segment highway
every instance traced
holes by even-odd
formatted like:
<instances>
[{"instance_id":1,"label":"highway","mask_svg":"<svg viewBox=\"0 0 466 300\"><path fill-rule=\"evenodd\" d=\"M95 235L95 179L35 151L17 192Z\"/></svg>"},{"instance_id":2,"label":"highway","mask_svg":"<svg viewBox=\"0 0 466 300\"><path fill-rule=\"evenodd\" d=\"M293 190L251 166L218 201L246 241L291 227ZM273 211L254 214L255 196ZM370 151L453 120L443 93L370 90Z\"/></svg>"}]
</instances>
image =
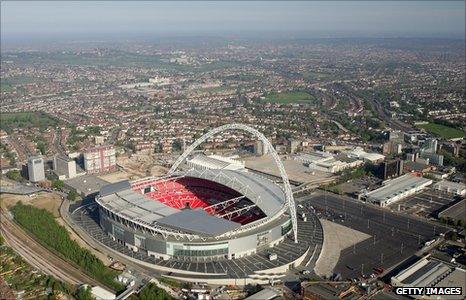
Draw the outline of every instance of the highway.
<instances>
[{"instance_id":1,"label":"highway","mask_svg":"<svg viewBox=\"0 0 466 300\"><path fill-rule=\"evenodd\" d=\"M19 226L9 219L9 216L1 210L1 232L7 244L12 248L27 262L39 270L60 280L74 285L84 283L94 285L100 285L99 283L68 262L56 255L46 248L41 245L33 239L23 230Z\"/></svg>"}]
</instances>

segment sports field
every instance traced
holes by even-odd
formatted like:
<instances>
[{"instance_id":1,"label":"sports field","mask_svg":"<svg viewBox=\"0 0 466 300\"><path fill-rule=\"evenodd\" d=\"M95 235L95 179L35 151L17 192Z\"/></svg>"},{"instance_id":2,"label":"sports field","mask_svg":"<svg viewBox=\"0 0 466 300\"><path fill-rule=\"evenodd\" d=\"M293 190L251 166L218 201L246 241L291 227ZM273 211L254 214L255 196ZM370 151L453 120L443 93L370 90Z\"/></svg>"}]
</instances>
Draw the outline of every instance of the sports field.
<instances>
[{"instance_id":1,"label":"sports field","mask_svg":"<svg viewBox=\"0 0 466 300\"><path fill-rule=\"evenodd\" d=\"M315 98L314 96L306 92L298 91L295 91L291 92L285 92L279 93L275 92L267 94L265 97L265 101L275 103L286 104L302 102L311 102L316 99Z\"/></svg>"},{"instance_id":2,"label":"sports field","mask_svg":"<svg viewBox=\"0 0 466 300\"><path fill-rule=\"evenodd\" d=\"M419 128L422 128L431 133L446 139L461 138L465 137L466 136L466 132L462 131L462 130L435 123L430 123L426 124L418 125Z\"/></svg>"}]
</instances>

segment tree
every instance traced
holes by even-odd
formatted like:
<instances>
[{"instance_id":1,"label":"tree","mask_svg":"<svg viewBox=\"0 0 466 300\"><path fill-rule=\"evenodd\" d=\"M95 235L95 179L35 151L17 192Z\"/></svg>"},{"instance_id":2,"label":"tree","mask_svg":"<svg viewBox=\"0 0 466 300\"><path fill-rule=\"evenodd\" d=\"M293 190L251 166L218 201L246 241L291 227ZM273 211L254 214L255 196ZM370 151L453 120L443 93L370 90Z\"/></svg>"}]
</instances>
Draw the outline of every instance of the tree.
<instances>
[{"instance_id":1,"label":"tree","mask_svg":"<svg viewBox=\"0 0 466 300\"><path fill-rule=\"evenodd\" d=\"M181 151L182 149L182 142L180 140L176 139L176 141L175 139L172 145L172 149L175 151Z\"/></svg>"},{"instance_id":2,"label":"tree","mask_svg":"<svg viewBox=\"0 0 466 300\"><path fill-rule=\"evenodd\" d=\"M454 231L450 231L446 233L445 237L447 240L456 241L458 237L456 232Z\"/></svg>"},{"instance_id":3,"label":"tree","mask_svg":"<svg viewBox=\"0 0 466 300\"><path fill-rule=\"evenodd\" d=\"M155 284L151 282L142 289L139 295L139 299L142 300L169 300L174 299L169 295L164 290L160 288Z\"/></svg>"},{"instance_id":4,"label":"tree","mask_svg":"<svg viewBox=\"0 0 466 300\"><path fill-rule=\"evenodd\" d=\"M44 155L46 154L46 146L44 142L43 141L39 141L37 144L37 148L43 156Z\"/></svg>"},{"instance_id":5,"label":"tree","mask_svg":"<svg viewBox=\"0 0 466 300\"><path fill-rule=\"evenodd\" d=\"M11 170L6 173L7 178L8 178L15 181L21 181L22 179L20 172L17 170Z\"/></svg>"},{"instance_id":6,"label":"tree","mask_svg":"<svg viewBox=\"0 0 466 300\"><path fill-rule=\"evenodd\" d=\"M79 196L77 192L73 189L68 193L67 198L67 199L71 201L75 201L78 196Z\"/></svg>"},{"instance_id":7,"label":"tree","mask_svg":"<svg viewBox=\"0 0 466 300\"><path fill-rule=\"evenodd\" d=\"M52 182L52 188L54 188L58 190L62 190L64 187L64 182L61 180L55 180L53 181Z\"/></svg>"},{"instance_id":8,"label":"tree","mask_svg":"<svg viewBox=\"0 0 466 300\"><path fill-rule=\"evenodd\" d=\"M78 289L76 294L75 295L76 300L93 300L94 298L92 297L91 288L88 286L84 287L82 287Z\"/></svg>"}]
</instances>

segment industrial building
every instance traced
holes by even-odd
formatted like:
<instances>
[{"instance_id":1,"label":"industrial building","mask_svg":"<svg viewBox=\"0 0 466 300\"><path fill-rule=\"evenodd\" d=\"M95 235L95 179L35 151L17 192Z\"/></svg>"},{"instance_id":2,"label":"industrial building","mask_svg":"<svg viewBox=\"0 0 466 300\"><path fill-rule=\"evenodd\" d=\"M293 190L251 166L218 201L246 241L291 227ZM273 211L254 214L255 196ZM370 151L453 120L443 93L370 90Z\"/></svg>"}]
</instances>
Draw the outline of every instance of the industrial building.
<instances>
[{"instance_id":1,"label":"industrial building","mask_svg":"<svg viewBox=\"0 0 466 300\"><path fill-rule=\"evenodd\" d=\"M37 182L45 180L45 176L44 161L42 157L38 156L34 157L30 157L28 160L27 166L28 172L28 177L31 182Z\"/></svg>"},{"instance_id":2,"label":"industrial building","mask_svg":"<svg viewBox=\"0 0 466 300\"><path fill-rule=\"evenodd\" d=\"M366 193L364 196L368 202L375 203L383 207L407 197L413 195L418 192L422 190L428 186L432 184L432 180L420 177L418 177L408 174L406 174L395 179L390 180L383 183L383 186L375 190Z\"/></svg>"},{"instance_id":3,"label":"industrial building","mask_svg":"<svg viewBox=\"0 0 466 300\"><path fill-rule=\"evenodd\" d=\"M194 168L198 170L217 169L221 169L242 171L246 171L245 163L230 157L224 157L216 155L208 155L210 156L202 155L197 155L187 161L187 165Z\"/></svg>"},{"instance_id":4,"label":"industrial building","mask_svg":"<svg viewBox=\"0 0 466 300\"><path fill-rule=\"evenodd\" d=\"M459 220L466 220L465 212L466 210L466 199L462 199L462 200L458 202L438 213L438 218L449 219L455 222Z\"/></svg>"},{"instance_id":5,"label":"industrial building","mask_svg":"<svg viewBox=\"0 0 466 300\"><path fill-rule=\"evenodd\" d=\"M348 157L353 158L355 158L361 160L365 162L375 163L383 161L385 158L385 156L381 154L369 152L364 151L361 147L356 147L356 148L348 152L347 153Z\"/></svg>"},{"instance_id":6,"label":"industrial building","mask_svg":"<svg viewBox=\"0 0 466 300\"><path fill-rule=\"evenodd\" d=\"M309 169L314 170L331 173L335 173L340 172L346 169L351 168L357 167L363 164L362 160L351 158L343 154L338 155L334 155L330 153L326 152L321 152L315 151L317 152L306 153L308 154L302 154L295 156L295 160L301 161L305 165L309 167Z\"/></svg>"},{"instance_id":7,"label":"industrial building","mask_svg":"<svg viewBox=\"0 0 466 300\"><path fill-rule=\"evenodd\" d=\"M413 296L414 298L433 299L464 299L466 295L466 270L449 265L439 260L432 258L428 255L391 278L391 285L398 287L462 287L462 295L455 296L451 295L439 296Z\"/></svg>"},{"instance_id":8,"label":"industrial building","mask_svg":"<svg viewBox=\"0 0 466 300\"><path fill-rule=\"evenodd\" d=\"M86 172L91 174L94 173L104 173L116 171L117 167L116 166L116 159L115 150L113 146L109 145L101 146L85 149L87 150L83 153L84 159L84 168Z\"/></svg>"},{"instance_id":9,"label":"industrial building","mask_svg":"<svg viewBox=\"0 0 466 300\"><path fill-rule=\"evenodd\" d=\"M464 183L454 182L445 180L441 180L443 181L438 182L434 185L434 189L437 190L457 195L461 196L465 196L466 194L466 186Z\"/></svg>"}]
</instances>

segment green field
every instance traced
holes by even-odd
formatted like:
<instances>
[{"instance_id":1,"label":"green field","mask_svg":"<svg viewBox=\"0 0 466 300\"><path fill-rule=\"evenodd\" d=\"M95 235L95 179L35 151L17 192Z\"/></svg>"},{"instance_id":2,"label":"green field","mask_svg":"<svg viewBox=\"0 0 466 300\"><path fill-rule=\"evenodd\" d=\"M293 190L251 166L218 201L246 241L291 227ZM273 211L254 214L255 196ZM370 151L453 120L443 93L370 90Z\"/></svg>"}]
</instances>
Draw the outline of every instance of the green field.
<instances>
[{"instance_id":1,"label":"green field","mask_svg":"<svg viewBox=\"0 0 466 300\"><path fill-rule=\"evenodd\" d=\"M2 113L0 117L1 120L0 124L0 128L8 132L16 128L36 128L45 129L51 126L53 127L58 125L59 121L45 113L41 112L20 112L16 113Z\"/></svg>"},{"instance_id":2,"label":"green field","mask_svg":"<svg viewBox=\"0 0 466 300\"><path fill-rule=\"evenodd\" d=\"M462 131L462 130L435 123L427 123L429 124L417 125L417 126L424 129L428 132L446 139L461 138L465 137L466 136L466 132Z\"/></svg>"},{"instance_id":3,"label":"green field","mask_svg":"<svg viewBox=\"0 0 466 300\"><path fill-rule=\"evenodd\" d=\"M314 96L306 92L299 91L296 91L292 92L284 92L280 93L274 92L269 94L265 96L265 101L273 103L288 104L292 103L307 102L311 102L315 100Z\"/></svg>"},{"instance_id":4,"label":"green field","mask_svg":"<svg viewBox=\"0 0 466 300\"><path fill-rule=\"evenodd\" d=\"M5 92L5 93L14 91L14 86L8 83L5 83L1 82L0 85L0 90L1 92Z\"/></svg>"},{"instance_id":5,"label":"green field","mask_svg":"<svg viewBox=\"0 0 466 300\"><path fill-rule=\"evenodd\" d=\"M1 92L12 92L15 88L17 86L30 83L37 81L39 80L35 78L28 76L14 76L16 77L12 77L0 80L0 88Z\"/></svg>"}]
</instances>

